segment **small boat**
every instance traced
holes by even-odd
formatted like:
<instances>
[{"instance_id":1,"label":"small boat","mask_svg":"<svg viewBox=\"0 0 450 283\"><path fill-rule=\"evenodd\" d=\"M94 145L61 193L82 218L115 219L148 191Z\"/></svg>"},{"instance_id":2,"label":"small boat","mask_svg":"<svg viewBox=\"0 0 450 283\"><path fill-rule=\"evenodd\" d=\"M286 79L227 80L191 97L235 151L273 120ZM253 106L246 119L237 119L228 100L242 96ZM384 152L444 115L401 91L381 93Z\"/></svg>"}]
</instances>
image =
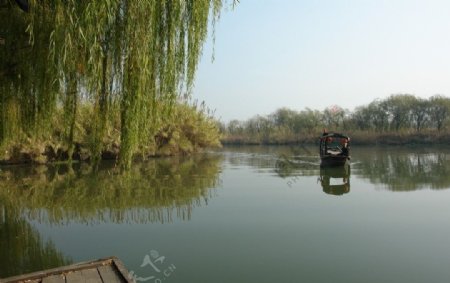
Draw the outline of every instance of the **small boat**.
<instances>
[{"instance_id":1,"label":"small boat","mask_svg":"<svg viewBox=\"0 0 450 283\"><path fill-rule=\"evenodd\" d=\"M330 133L324 132L320 138L320 142L319 147L321 162L321 166L341 166L345 165L350 158L349 146L350 140L348 136L338 133Z\"/></svg>"}]
</instances>

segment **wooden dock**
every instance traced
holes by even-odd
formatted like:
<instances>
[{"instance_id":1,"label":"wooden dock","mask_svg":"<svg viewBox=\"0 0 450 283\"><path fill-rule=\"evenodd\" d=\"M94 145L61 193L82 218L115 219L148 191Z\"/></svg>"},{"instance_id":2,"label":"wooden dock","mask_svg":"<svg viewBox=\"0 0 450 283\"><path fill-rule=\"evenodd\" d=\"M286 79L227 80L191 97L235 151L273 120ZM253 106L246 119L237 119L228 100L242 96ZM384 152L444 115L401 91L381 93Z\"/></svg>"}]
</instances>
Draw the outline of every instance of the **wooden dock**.
<instances>
[{"instance_id":1,"label":"wooden dock","mask_svg":"<svg viewBox=\"0 0 450 283\"><path fill-rule=\"evenodd\" d=\"M129 274L120 260L114 256L109 258L93 261L80 263L68 266L61 267L38 272L1 279L0 278L0 283L62 283L78 283L82 282L97 283L111 283L134 282L134 280L129 278Z\"/></svg>"}]
</instances>

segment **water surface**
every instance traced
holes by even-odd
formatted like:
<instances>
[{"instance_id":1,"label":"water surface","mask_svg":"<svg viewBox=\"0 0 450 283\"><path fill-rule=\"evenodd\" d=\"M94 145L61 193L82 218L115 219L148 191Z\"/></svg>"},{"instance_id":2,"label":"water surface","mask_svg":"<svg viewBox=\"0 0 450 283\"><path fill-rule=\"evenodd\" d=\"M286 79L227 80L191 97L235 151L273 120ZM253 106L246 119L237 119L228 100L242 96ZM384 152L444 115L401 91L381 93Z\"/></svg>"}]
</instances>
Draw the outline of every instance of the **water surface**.
<instances>
[{"instance_id":1,"label":"water surface","mask_svg":"<svg viewBox=\"0 0 450 283\"><path fill-rule=\"evenodd\" d=\"M141 282L254 282L447 282L450 274L450 150L446 148L353 148L351 166L332 169L320 169L316 149L307 147L227 147L222 150L187 158L156 159L137 164L125 175L117 173L112 163L104 163L96 173L84 165L40 167L18 166L0 168L0 278L61 265L117 255Z\"/></svg>"}]
</instances>

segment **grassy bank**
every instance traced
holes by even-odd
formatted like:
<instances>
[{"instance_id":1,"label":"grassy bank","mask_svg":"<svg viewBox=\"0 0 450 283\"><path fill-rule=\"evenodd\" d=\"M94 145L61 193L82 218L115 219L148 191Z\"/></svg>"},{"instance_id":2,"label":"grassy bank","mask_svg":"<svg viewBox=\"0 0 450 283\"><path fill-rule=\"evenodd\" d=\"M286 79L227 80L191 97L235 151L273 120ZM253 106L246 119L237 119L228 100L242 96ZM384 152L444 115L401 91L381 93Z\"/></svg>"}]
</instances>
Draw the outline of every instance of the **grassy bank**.
<instances>
[{"instance_id":1,"label":"grassy bank","mask_svg":"<svg viewBox=\"0 0 450 283\"><path fill-rule=\"evenodd\" d=\"M0 146L0 164L12 164L35 163L42 164L68 161L72 156L72 160L91 161L95 151L101 149L101 159L118 159L120 147L120 116L112 117L104 127L105 136L100 142L92 133L96 131L95 118L95 114L92 107L88 105L80 106L77 114L80 119L75 123L73 145L67 141L67 134L64 129L65 116L62 111L54 116L48 125L48 131L33 136L18 132L13 139L4 140ZM173 106L167 118L148 122L149 133L141 133L151 137L140 142L138 150L133 158L144 158L157 156L186 155L201 150L207 147L220 147L220 135L216 122L205 109L184 103L180 103Z\"/></svg>"}]
</instances>

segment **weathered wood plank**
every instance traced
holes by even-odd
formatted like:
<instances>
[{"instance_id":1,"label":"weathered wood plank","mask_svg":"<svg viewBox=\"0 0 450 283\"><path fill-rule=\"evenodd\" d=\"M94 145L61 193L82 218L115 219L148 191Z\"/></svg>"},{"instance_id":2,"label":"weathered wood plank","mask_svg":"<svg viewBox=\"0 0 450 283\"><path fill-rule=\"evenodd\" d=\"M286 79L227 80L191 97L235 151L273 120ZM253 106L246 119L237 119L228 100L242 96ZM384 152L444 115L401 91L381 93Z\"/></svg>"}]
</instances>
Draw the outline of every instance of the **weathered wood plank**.
<instances>
[{"instance_id":1,"label":"weathered wood plank","mask_svg":"<svg viewBox=\"0 0 450 283\"><path fill-rule=\"evenodd\" d=\"M102 267L98 267L98 270L103 282L117 283L121 283L126 282L122 280L122 275L118 273L118 271L114 268L111 266L100 266Z\"/></svg>"},{"instance_id":2,"label":"weathered wood plank","mask_svg":"<svg viewBox=\"0 0 450 283\"><path fill-rule=\"evenodd\" d=\"M43 278L42 283L65 283L65 279L64 275L53 275L45 278Z\"/></svg>"},{"instance_id":3,"label":"weathered wood plank","mask_svg":"<svg viewBox=\"0 0 450 283\"><path fill-rule=\"evenodd\" d=\"M81 271L73 271L75 272L70 272L66 274L66 283L76 283L85 282L83 277Z\"/></svg>"},{"instance_id":4,"label":"weathered wood plank","mask_svg":"<svg viewBox=\"0 0 450 283\"><path fill-rule=\"evenodd\" d=\"M122 279L129 283L136 283L136 282L133 278L129 276L129 272L128 271L120 260L116 257L111 257L112 263L119 272L123 277Z\"/></svg>"},{"instance_id":5,"label":"weathered wood plank","mask_svg":"<svg viewBox=\"0 0 450 283\"><path fill-rule=\"evenodd\" d=\"M120 262L116 257L110 257L110 258L95 260L97 261L83 262L72 265L55 268L22 275L15 276L7 278L0 279L0 283L17 282L17 281L34 280L41 279L49 276L59 274L80 270L99 267L97 266L109 265L113 264L113 260L117 260Z\"/></svg>"},{"instance_id":6,"label":"weathered wood plank","mask_svg":"<svg viewBox=\"0 0 450 283\"><path fill-rule=\"evenodd\" d=\"M84 278L86 283L103 283L97 268L92 268L94 269L89 269L83 270L81 271L82 275Z\"/></svg>"},{"instance_id":7,"label":"weathered wood plank","mask_svg":"<svg viewBox=\"0 0 450 283\"><path fill-rule=\"evenodd\" d=\"M28 280L37 280L41 279L47 275L43 272L41 271L39 272L35 272L30 274L13 276L8 278L0 279L0 283L18 282Z\"/></svg>"},{"instance_id":8,"label":"weathered wood plank","mask_svg":"<svg viewBox=\"0 0 450 283\"><path fill-rule=\"evenodd\" d=\"M54 282L48 280L56 280L59 275L65 281L55 281L58 282L66 282L71 283L88 282L97 283L110 282L114 283L125 282L134 282L133 278L129 278L128 270L124 267L123 263L116 257L109 257L111 258L102 259L94 261L81 263L32 273L0 279L0 283L25 282L35 283ZM102 273L105 279L103 281L101 276L100 269ZM115 274L117 281L112 279ZM47 281L43 281L44 278Z\"/></svg>"}]
</instances>

